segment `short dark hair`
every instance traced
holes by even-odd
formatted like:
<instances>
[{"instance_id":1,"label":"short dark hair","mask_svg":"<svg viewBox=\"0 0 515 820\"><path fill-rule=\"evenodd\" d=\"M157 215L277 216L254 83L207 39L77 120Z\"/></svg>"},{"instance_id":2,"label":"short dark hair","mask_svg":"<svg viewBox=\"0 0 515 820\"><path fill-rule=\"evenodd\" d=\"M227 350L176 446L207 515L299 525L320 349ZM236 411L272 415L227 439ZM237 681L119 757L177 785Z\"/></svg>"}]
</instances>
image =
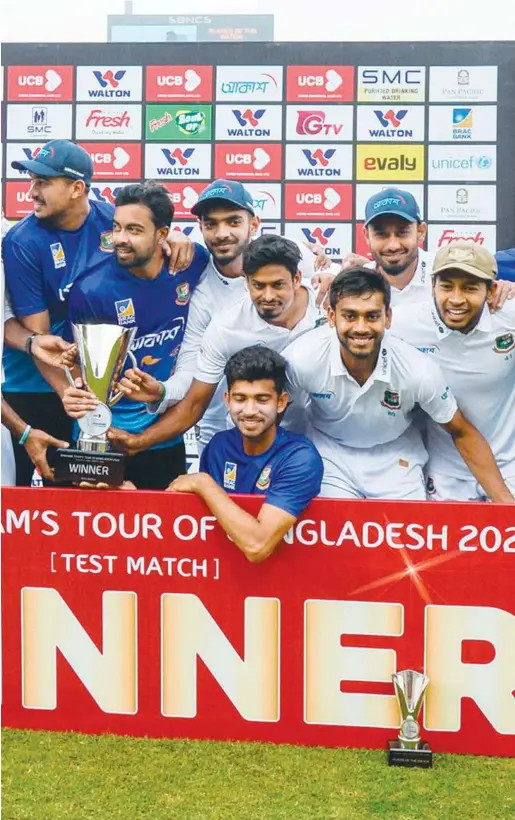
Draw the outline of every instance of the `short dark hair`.
<instances>
[{"instance_id":1,"label":"short dark hair","mask_svg":"<svg viewBox=\"0 0 515 820\"><path fill-rule=\"evenodd\" d=\"M330 304L332 309L335 310L339 300L348 296L362 296L367 293L371 293L378 292L382 294L385 307L388 311L391 301L391 287L387 280L379 273L371 269L363 267L358 267L339 273L334 279L330 289Z\"/></svg>"},{"instance_id":2,"label":"short dark hair","mask_svg":"<svg viewBox=\"0 0 515 820\"><path fill-rule=\"evenodd\" d=\"M169 193L162 185L152 182L147 182L143 183L134 183L121 188L116 196L115 203L115 207L133 204L141 204L146 206L150 210L153 222L156 228L169 228L172 222L174 214L174 207L170 198Z\"/></svg>"},{"instance_id":3,"label":"short dark hair","mask_svg":"<svg viewBox=\"0 0 515 820\"><path fill-rule=\"evenodd\" d=\"M227 380L228 390L230 391L234 383L239 380L251 382L260 380L269 379L273 381L278 395L284 391L286 380L286 361L279 353L263 345L253 345L242 349L230 357L226 364L224 371Z\"/></svg>"},{"instance_id":4,"label":"short dark hair","mask_svg":"<svg viewBox=\"0 0 515 820\"><path fill-rule=\"evenodd\" d=\"M266 265L274 264L284 266L291 274L293 279L297 273L302 256L298 246L292 241L280 236L265 234L250 243L243 253L243 270L246 276L252 275Z\"/></svg>"}]
</instances>

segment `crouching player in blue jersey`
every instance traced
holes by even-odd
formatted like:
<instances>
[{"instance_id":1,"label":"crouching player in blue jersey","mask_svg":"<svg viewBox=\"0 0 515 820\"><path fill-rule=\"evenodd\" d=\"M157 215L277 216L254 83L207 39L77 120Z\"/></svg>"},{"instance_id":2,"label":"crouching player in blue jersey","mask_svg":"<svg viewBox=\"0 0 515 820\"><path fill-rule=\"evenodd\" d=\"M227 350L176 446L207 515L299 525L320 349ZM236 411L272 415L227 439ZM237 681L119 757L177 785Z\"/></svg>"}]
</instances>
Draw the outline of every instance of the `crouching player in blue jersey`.
<instances>
[{"instance_id":1,"label":"crouching player in blue jersey","mask_svg":"<svg viewBox=\"0 0 515 820\"><path fill-rule=\"evenodd\" d=\"M114 257L109 257L91 273L87 273L75 282L68 300L68 313L71 323L105 323L138 328L132 349L139 367L160 380L168 379L172 373L181 347L188 315L190 297L208 261L208 253L201 245L196 245L193 261L189 267L173 276L169 273L167 260L163 248L173 217L173 206L164 186L148 183L128 185L116 197L113 232ZM183 437L163 442L128 458L126 465L126 479L140 489L164 490L172 479L186 471ZM108 438L121 431L138 434L154 423L156 417L148 413L144 404L123 397L113 408L113 433L108 432ZM97 402L93 394L86 394L79 380L76 387L64 391L63 403L68 415L78 419L86 411L94 408Z\"/></svg>"},{"instance_id":2,"label":"crouching player in blue jersey","mask_svg":"<svg viewBox=\"0 0 515 820\"><path fill-rule=\"evenodd\" d=\"M202 453L199 473L179 476L169 487L170 492L194 492L202 498L228 535L249 561L257 563L269 557L310 501L319 494L323 472L322 460L313 444L306 437L285 431L277 425L288 404L288 395L284 389L286 380L285 361L280 354L262 345L254 345L243 349L233 355L226 364L227 391L225 400L235 428L216 433ZM241 509L227 493L264 495L265 502L256 517Z\"/></svg>"}]
</instances>

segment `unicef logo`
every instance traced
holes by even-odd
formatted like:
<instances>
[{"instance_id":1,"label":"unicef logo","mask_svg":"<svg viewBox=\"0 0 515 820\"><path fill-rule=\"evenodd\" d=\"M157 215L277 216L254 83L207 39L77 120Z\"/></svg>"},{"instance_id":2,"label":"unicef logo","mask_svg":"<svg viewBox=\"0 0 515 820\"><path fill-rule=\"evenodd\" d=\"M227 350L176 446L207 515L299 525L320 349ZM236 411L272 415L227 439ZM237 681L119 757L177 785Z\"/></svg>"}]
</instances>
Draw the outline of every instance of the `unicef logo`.
<instances>
[{"instance_id":1,"label":"unicef logo","mask_svg":"<svg viewBox=\"0 0 515 820\"><path fill-rule=\"evenodd\" d=\"M489 157L485 156L481 156L476 158L476 163L477 167L484 170L490 168L492 164L492 159Z\"/></svg>"}]
</instances>

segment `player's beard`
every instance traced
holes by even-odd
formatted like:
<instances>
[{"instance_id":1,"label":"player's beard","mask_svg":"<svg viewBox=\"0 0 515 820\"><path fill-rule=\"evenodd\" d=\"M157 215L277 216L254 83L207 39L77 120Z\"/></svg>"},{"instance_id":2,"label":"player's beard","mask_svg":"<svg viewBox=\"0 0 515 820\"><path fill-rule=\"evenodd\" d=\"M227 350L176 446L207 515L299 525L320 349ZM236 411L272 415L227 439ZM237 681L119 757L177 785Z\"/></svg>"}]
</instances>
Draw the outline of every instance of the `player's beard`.
<instances>
[{"instance_id":1,"label":"player's beard","mask_svg":"<svg viewBox=\"0 0 515 820\"><path fill-rule=\"evenodd\" d=\"M132 247L126 246L120 246L120 249L115 245L115 254L118 265L128 268L134 268L143 267L147 265L153 257L155 249L150 252L138 254ZM122 249L130 251L126 256L119 257L119 250Z\"/></svg>"},{"instance_id":2,"label":"player's beard","mask_svg":"<svg viewBox=\"0 0 515 820\"><path fill-rule=\"evenodd\" d=\"M241 256L250 243L251 239L250 227L247 236L235 242L231 239L228 240L226 244L226 248L222 254L217 243L209 243L208 248L217 263L222 266L230 264L236 259Z\"/></svg>"},{"instance_id":3,"label":"player's beard","mask_svg":"<svg viewBox=\"0 0 515 820\"><path fill-rule=\"evenodd\" d=\"M418 257L418 249L416 249L414 253L404 256L402 260L394 264L389 263L388 260L378 254L372 253L373 258L377 266L381 268L384 272L386 274L393 277L399 276L404 273L407 269Z\"/></svg>"}]
</instances>

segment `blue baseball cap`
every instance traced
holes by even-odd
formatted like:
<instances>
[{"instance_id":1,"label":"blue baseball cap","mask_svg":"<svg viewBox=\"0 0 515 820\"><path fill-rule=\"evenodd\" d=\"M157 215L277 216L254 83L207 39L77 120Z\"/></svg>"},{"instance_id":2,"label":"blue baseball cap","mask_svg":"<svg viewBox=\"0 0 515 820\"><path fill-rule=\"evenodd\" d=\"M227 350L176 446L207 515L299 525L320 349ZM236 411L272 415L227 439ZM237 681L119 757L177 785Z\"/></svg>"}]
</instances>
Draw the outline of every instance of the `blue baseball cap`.
<instances>
[{"instance_id":1,"label":"blue baseball cap","mask_svg":"<svg viewBox=\"0 0 515 820\"><path fill-rule=\"evenodd\" d=\"M414 196L410 192L395 188L387 188L373 195L367 202L365 210L365 226L378 216L387 215L396 215L412 223L416 222L421 223L421 216L418 204Z\"/></svg>"},{"instance_id":2,"label":"blue baseball cap","mask_svg":"<svg viewBox=\"0 0 515 820\"><path fill-rule=\"evenodd\" d=\"M14 169L28 171L42 177L64 177L83 180L88 186L91 182L93 174L93 163L91 157L85 149L68 140L54 140L43 145L35 159L20 160L10 163Z\"/></svg>"},{"instance_id":3,"label":"blue baseball cap","mask_svg":"<svg viewBox=\"0 0 515 820\"><path fill-rule=\"evenodd\" d=\"M209 184L201 193L197 202L191 209L192 214L199 216L205 211L207 205L214 201L223 202L236 206L238 208L246 210L254 217L255 215L253 199L250 194L240 182L222 179L218 179Z\"/></svg>"}]
</instances>

